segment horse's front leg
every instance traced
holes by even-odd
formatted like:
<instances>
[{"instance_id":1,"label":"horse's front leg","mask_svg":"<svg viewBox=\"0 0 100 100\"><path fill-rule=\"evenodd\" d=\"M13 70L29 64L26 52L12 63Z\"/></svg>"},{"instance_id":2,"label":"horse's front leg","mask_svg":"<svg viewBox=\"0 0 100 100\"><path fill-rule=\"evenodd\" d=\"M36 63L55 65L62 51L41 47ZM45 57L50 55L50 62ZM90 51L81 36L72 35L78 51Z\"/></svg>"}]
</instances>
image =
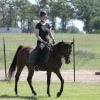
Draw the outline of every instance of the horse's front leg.
<instances>
[{"instance_id":1,"label":"horse's front leg","mask_svg":"<svg viewBox=\"0 0 100 100\"><path fill-rule=\"evenodd\" d=\"M47 71L47 93L49 97L51 96L50 93L50 86L51 76L51 72L49 71Z\"/></svg>"},{"instance_id":2,"label":"horse's front leg","mask_svg":"<svg viewBox=\"0 0 100 100\"><path fill-rule=\"evenodd\" d=\"M63 91L64 81L64 80L61 75L60 71L58 70L56 73L56 74L60 80L61 81L61 85L60 90L57 94L57 97L60 97Z\"/></svg>"}]
</instances>

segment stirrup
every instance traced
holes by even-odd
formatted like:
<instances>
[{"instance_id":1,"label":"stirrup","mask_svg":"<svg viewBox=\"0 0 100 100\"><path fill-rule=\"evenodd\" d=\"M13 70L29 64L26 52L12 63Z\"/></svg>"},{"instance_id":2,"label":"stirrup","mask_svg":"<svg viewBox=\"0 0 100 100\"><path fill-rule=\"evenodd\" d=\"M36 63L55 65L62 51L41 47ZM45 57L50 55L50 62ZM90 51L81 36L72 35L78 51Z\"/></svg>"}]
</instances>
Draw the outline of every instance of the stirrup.
<instances>
[{"instance_id":1,"label":"stirrup","mask_svg":"<svg viewBox=\"0 0 100 100\"><path fill-rule=\"evenodd\" d=\"M39 70L39 66L37 65L35 65L34 68L34 70L38 71Z\"/></svg>"}]
</instances>

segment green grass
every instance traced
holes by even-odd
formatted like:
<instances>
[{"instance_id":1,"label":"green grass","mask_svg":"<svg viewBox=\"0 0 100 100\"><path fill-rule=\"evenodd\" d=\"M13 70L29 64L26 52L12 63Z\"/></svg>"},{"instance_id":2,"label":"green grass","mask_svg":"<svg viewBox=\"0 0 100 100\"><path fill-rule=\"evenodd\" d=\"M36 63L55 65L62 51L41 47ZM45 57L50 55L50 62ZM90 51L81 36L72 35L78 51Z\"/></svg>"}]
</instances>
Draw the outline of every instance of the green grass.
<instances>
[{"instance_id":1,"label":"green grass","mask_svg":"<svg viewBox=\"0 0 100 100\"><path fill-rule=\"evenodd\" d=\"M34 87L38 95L36 96L32 95L32 94L27 82L19 82L18 91L19 89L19 94L17 97L15 94L13 88L14 90L14 82L8 83L9 82L0 81L0 100L99 100L100 98L100 84L98 83L65 83L64 88L64 90L60 98L58 98L56 97L56 93L57 93L60 87L58 86L61 84L57 83L52 83L51 86L51 93L52 97L48 97L46 93L46 83L42 82L34 82Z\"/></svg>"},{"instance_id":2,"label":"green grass","mask_svg":"<svg viewBox=\"0 0 100 100\"><path fill-rule=\"evenodd\" d=\"M99 69L100 63L100 35L96 34L85 34L87 35L81 34L56 34L54 35L56 42L58 42L62 40L66 41L68 42L73 40L73 36L75 38L75 42L76 56L76 68L79 69ZM3 51L2 38L5 37L6 44L6 48L7 62L7 66L8 68L12 60L16 50L19 45L26 45L35 46L36 42L36 39L34 34L6 34L0 34L0 68L4 68ZM73 63L72 63L68 65L63 64L63 69L71 69L73 67ZM71 56L71 60L72 62L72 58Z\"/></svg>"}]
</instances>

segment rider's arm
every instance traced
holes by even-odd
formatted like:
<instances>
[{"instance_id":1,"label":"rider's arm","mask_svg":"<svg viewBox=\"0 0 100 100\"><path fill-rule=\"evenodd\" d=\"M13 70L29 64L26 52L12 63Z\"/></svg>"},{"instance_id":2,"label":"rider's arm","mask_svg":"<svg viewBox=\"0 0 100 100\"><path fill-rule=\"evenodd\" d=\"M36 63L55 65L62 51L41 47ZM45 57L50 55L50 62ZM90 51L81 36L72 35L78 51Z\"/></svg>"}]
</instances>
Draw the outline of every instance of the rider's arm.
<instances>
[{"instance_id":1,"label":"rider's arm","mask_svg":"<svg viewBox=\"0 0 100 100\"><path fill-rule=\"evenodd\" d=\"M40 42L44 42L44 41L39 35L39 29L35 29L36 36L37 40L42 41Z\"/></svg>"},{"instance_id":2,"label":"rider's arm","mask_svg":"<svg viewBox=\"0 0 100 100\"><path fill-rule=\"evenodd\" d=\"M49 37L53 40L54 40L54 36L53 36L51 28L49 30Z\"/></svg>"}]
</instances>

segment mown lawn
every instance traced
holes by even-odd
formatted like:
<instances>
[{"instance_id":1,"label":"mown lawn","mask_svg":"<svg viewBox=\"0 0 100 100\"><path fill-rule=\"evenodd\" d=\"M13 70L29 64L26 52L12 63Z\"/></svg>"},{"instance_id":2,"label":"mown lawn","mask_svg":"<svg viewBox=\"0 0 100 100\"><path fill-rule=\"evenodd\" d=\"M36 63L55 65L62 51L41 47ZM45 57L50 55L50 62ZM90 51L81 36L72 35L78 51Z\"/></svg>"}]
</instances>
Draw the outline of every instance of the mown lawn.
<instances>
[{"instance_id":1,"label":"mown lawn","mask_svg":"<svg viewBox=\"0 0 100 100\"><path fill-rule=\"evenodd\" d=\"M19 95L17 96L15 95L13 90L14 88L14 82L10 82L10 83L4 81L0 81L0 100L100 100L100 84L98 83L65 83L64 88L64 90L61 96L62 97L57 98L56 95L57 91L58 93L59 88L60 88L58 83L52 83L51 88L51 93L52 97L47 97L46 90L46 83L42 82L34 82L34 87L37 92L38 95L36 96L32 95L32 94L29 87L27 82L19 82L19 86L18 87L19 91Z\"/></svg>"},{"instance_id":2,"label":"mown lawn","mask_svg":"<svg viewBox=\"0 0 100 100\"><path fill-rule=\"evenodd\" d=\"M85 34L87 35L81 34L65 34L59 33L61 34L56 34L54 35L55 37L56 42L62 41L63 40L69 42L73 40L73 36L75 38L75 42L76 56L76 69L99 69L100 67L100 42L99 44L100 39L100 35L96 34ZM36 39L34 34L17 34L13 33L15 34L0 34L0 68L4 68L3 51L2 38L5 37L6 47L7 63L7 69L11 63L12 60L16 50L19 45L29 45L34 47L36 44ZM63 69L69 69L73 68L73 64L71 61L71 64L67 65L63 64ZM72 58L71 56L71 60L72 62Z\"/></svg>"}]
</instances>

